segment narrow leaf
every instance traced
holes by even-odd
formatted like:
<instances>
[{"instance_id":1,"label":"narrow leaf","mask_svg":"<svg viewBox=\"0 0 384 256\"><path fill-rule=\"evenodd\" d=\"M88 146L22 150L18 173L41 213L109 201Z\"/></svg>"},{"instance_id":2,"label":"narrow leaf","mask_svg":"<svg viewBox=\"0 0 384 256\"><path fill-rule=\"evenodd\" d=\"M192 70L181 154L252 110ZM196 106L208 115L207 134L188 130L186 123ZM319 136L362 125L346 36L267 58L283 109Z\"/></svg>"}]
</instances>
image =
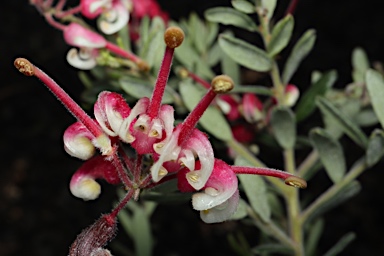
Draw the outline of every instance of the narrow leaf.
<instances>
[{"instance_id":1,"label":"narrow leaf","mask_svg":"<svg viewBox=\"0 0 384 256\"><path fill-rule=\"evenodd\" d=\"M291 149L294 147L296 139L296 128L295 117L293 113L289 108L283 107L276 107L272 110L271 119L271 123L275 137L280 146L286 149Z\"/></svg>"},{"instance_id":2,"label":"narrow leaf","mask_svg":"<svg viewBox=\"0 0 384 256\"><path fill-rule=\"evenodd\" d=\"M307 240L305 244L305 250L306 254L304 255L315 255L315 251L316 252L318 247L318 243L322 235L324 227L324 220L322 219L317 219L314 223L310 225L310 228L308 232L308 236Z\"/></svg>"},{"instance_id":3,"label":"narrow leaf","mask_svg":"<svg viewBox=\"0 0 384 256\"><path fill-rule=\"evenodd\" d=\"M373 108L380 122L382 127L384 127L384 100L383 102L384 96L384 81L382 75L378 72L374 70L368 70L366 74L366 83L369 95L370 95L371 100Z\"/></svg>"},{"instance_id":4,"label":"narrow leaf","mask_svg":"<svg viewBox=\"0 0 384 256\"><path fill-rule=\"evenodd\" d=\"M316 35L315 30L311 29L306 31L302 37L298 40L289 56L285 65L282 78L284 83L287 84L290 80L297 69L302 60L307 56L312 49L314 45L316 39Z\"/></svg>"},{"instance_id":5,"label":"narrow leaf","mask_svg":"<svg viewBox=\"0 0 384 256\"><path fill-rule=\"evenodd\" d=\"M266 52L240 39L235 38L231 36L223 34L219 36L219 44L223 51L236 62L248 68L256 71L265 72L270 70L272 66L272 61Z\"/></svg>"},{"instance_id":6,"label":"narrow leaf","mask_svg":"<svg viewBox=\"0 0 384 256\"><path fill-rule=\"evenodd\" d=\"M350 232L346 234L328 251L328 252L323 255L325 256L334 256L338 255L356 238L356 234L352 232Z\"/></svg>"},{"instance_id":7,"label":"narrow leaf","mask_svg":"<svg viewBox=\"0 0 384 256\"><path fill-rule=\"evenodd\" d=\"M247 15L235 9L227 7L216 7L214 8L208 9L205 13L205 18L209 21L213 22L217 22L226 25L231 25L242 28L248 30L252 32L258 31L258 27L257 26L251 18Z\"/></svg>"},{"instance_id":8,"label":"narrow leaf","mask_svg":"<svg viewBox=\"0 0 384 256\"><path fill-rule=\"evenodd\" d=\"M358 47L353 50L352 55L352 64L353 68L352 75L354 82L364 82L366 72L369 68L370 65L369 62L367 55L363 49Z\"/></svg>"},{"instance_id":9,"label":"narrow leaf","mask_svg":"<svg viewBox=\"0 0 384 256\"><path fill-rule=\"evenodd\" d=\"M222 113L216 107L210 106L208 108L200 119L199 122L204 129L217 138L224 141L228 141L232 139L232 132L230 127L227 121ZM206 91L204 88L195 86L189 79L187 79L180 82L180 92L184 102L187 108L191 111L195 107L202 97Z\"/></svg>"},{"instance_id":10,"label":"narrow leaf","mask_svg":"<svg viewBox=\"0 0 384 256\"><path fill-rule=\"evenodd\" d=\"M366 157L367 165L370 167L377 163L384 155L384 131L377 129L373 131L370 137L368 144L366 153Z\"/></svg>"},{"instance_id":11,"label":"narrow leaf","mask_svg":"<svg viewBox=\"0 0 384 256\"><path fill-rule=\"evenodd\" d=\"M284 19L280 20L274 27L272 31L271 39L267 47L269 55L273 57L277 54L287 46L291 38L292 33L294 26L294 20L292 16L291 15L287 15Z\"/></svg>"},{"instance_id":12,"label":"narrow leaf","mask_svg":"<svg viewBox=\"0 0 384 256\"><path fill-rule=\"evenodd\" d=\"M247 197L250 204L253 210L259 215L262 220L266 222L270 222L271 218L271 211L268 200L265 181L259 176L255 175L241 174L243 175L238 175L239 179ZM253 166L249 162L239 156L235 161L235 165L240 166Z\"/></svg>"},{"instance_id":13,"label":"narrow leaf","mask_svg":"<svg viewBox=\"0 0 384 256\"><path fill-rule=\"evenodd\" d=\"M323 214L329 210L337 206L351 198L359 193L361 189L361 186L359 182L355 180L345 186L340 190L333 196L328 198L328 200L322 202L312 213L312 214L305 219L306 223L310 223L310 221Z\"/></svg>"},{"instance_id":14,"label":"narrow leaf","mask_svg":"<svg viewBox=\"0 0 384 256\"><path fill-rule=\"evenodd\" d=\"M296 109L295 107L296 117L298 122L303 120L311 114L312 114L316 107L315 100L317 96L323 96L328 89L332 87L337 78L337 73L335 70L331 70L322 75L318 80L309 87L302 96L297 104Z\"/></svg>"},{"instance_id":15,"label":"narrow leaf","mask_svg":"<svg viewBox=\"0 0 384 256\"><path fill-rule=\"evenodd\" d=\"M249 1L243 0L232 0L231 3L232 5L235 9L247 14L255 13L256 11L255 6L251 3Z\"/></svg>"},{"instance_id":16,"label":"narrow leaf","mask_svg":"<svg viewBox=\"0 0 384 256\"><path fill-rule=\"evenodd\" d=\"M355 123L338 109L328 100L322 97L317 97L316 103L320 109L323 114L333 119L337 124L352 140L363 148L365 148L367 144L368 140L366 136L359 126Z\"/></svg>"},{"instance_id":17,"label":"narrow leaf","mask_svg":"<svg viewBox=\"0 0 384 256\"><path fill-rule=\"evenodd\" d=\"M318 128L311 130L309 137L313 146L318 152L321 160L328 175L334 183L341 181L346 172L346 166L345 159L342 147L338 141L336 140L329 134L325 130Z\"/></svg>"},{"instance_id":18,"label":"narrow leaf","mask_svg":"<svg viewBox=\"0 0 384 256\"><path fill-rule=\"evenodd\" d=\"M265 8L266 11L267 9L266 17L270 20L272 17L276 7L277 1L278 0L261 0L261 4L263 8Z\"/></svg>"}]
</instances>

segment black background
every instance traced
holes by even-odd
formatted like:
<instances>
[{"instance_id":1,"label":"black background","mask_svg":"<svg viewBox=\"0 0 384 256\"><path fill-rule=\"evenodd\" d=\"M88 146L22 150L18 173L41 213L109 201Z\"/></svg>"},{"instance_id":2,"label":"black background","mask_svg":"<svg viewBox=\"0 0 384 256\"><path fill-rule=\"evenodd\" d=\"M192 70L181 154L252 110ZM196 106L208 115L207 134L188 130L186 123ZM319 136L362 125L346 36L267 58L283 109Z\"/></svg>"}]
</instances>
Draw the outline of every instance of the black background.
<instances>
[{"instance_id":1,"label":"black background","mask_svg":"<svg viewBox=\"0 0 384 256\"><path fill-rule=\"evenodd\" d=\"M17 57L26 57L46 71L79 102L83 87L77 79L77 71L66 64L65 55L69 47L63 41L61 32L50 27L32 6L26 1L2 1L0 9L0 156L0 255L67 255L68 247L82 228L88 226L104 212L109 211L115 192L110 186L103 186L104 192L99 200L85 203L72 197L68 189L69 178L81 162L66 155L62 148L62 132L74 120L37 79L23 77L13 66L13 60ZM308 85L311 71L315 69L322 71L336 69L340 75L336 86L342 87L351 81L351 69L350 58L353 47L360 46L366 50L371 61L384 61L384 17L381 1L335 0L308 0L300 2L296 10L294 39L298 38L307 28L316 28L318 37L315 48L292 79L303 91ZM359 177L363 187L362 193L326 214L326 229L318 250L320 256L345 233L351 231L357 232L358 237L342 255L384 255L382 198L383 164L379 164ZM156 255L163 255L167 252L174 252L178 255L208 254L215 255L230 255L225 238L226 233L240 227L232 223L209 226L201 223L189 204L180 206L163 206L155 214L155 222L163 224L153 227L157 241ZM228 5L229 1L162 0L161 5L175 19L188 15L192 10L202 14L206 8L221 5ZM281 18L288 1L282 0L276 15ZM320 177L311 181L309 185L318 188L325 179ZM250 244L257 244L256 240L249 237ZM119 241L127 241L122 234Z\"/></svg>"}]
</instances>

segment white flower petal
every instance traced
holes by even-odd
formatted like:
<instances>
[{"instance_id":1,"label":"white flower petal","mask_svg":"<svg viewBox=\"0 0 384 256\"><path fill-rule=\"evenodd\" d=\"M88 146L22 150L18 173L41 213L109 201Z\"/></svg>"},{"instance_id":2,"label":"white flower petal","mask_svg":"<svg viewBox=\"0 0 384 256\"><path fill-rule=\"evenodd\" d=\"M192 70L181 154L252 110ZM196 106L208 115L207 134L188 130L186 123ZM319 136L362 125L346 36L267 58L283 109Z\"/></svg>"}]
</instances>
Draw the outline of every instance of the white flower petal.
<instances>
[{"instance_id":1,"label":"white flower petal","mask_svg":"<svg viewBox=\"0 0 384 256\"><path fill-rule=\"evenodd\" d=\"M204 210L200 211L200 216L202 220L206 223L216 223L225 221L229 219L236 211L238 206L239 198L239 192L237 189L235 192L228 200L221 204L213 208L206 210Z\"/></svg>"},{"instance_id":2,"label":"white flower petal","mask_svg":"<svg viewBox=\"0 0 384 256\"><path fill-rule=\"evenodd\" d=\"M95 67L97 63L95 58L94 58L90 52L88 53L85 51L80 50L80 54L76 48L73 48L68 51L67 56L67 60L70 65L76 68L84 70L89 70Z\"/></svg>"},{"instance_id":3,"label":"white flower petal","mask_svg":"<svg viewBox=\"0 0 384 256\"><path fill-rule=\"evenodd\" d=\"M98 26L101 31L105 34L109 35L113 34L117 32L127 25L127 24L129 20L129 13L127 9L122 3L116 2L111 9L103 13L98 20Z\"/></svg>"}]
</instances>

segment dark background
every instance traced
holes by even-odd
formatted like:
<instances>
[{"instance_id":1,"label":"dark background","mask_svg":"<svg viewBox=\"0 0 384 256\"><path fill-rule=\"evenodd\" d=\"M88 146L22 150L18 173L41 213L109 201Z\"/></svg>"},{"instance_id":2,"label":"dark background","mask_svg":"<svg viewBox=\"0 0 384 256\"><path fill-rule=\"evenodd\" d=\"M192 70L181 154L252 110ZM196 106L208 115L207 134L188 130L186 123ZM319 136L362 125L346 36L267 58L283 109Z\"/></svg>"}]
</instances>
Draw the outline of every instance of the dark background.
<instances>
[{"instance_id":1,"label":"dark background","mask_svg":"<svg viewBox=\"0 0 384 256\"><path fill-rule=\"evenodd\" d=\"M32 256L67 255L68 247L82 228L88 226L104 212L108 212L115 197L114 189L105 185L100 200L85 203L72 197L68 189L69 179L81 162L66 155L62 148L62 133L74 120L68 113L36 79L25 77L12 67L15 57L26 57L46 71L79 102L82 86L77 79L77 71L66 64L65 55L69 47L63 41L61 32L50 27L32 6L26 1L2 1L0 9L0 144L0 255L28 255ZM307 28L316 28L318 37L315 48L292 80L303 90L308 84L311 70L317 69L321 71L336 69L340 75L336 85L341 87L351 81L350 57L353 47L362 46L367 52L371 61L384 61L384 18L381 1L335 0L308 0L300 2L296 10L294 38L297 39ZM363 174L359 179L364 187L361 194L326 214L326 229L318 249L319 255L327 250L346 232L355 231L358 237L342 255L384 255L384 245L382 215L383 194L382 184L384 177L381 164ZM155 236L158 240L157 255L162 255L162 251L178 253L172 255L191 255L195 253L217 255L230 255L225 244L225 233L240 228L233 224L215 225L209 226L202 224L189 204L180 206L160 207L155 215L156 221L164 224L155 230ZM201 14L209 7L228 4L228 1L176 0L162 1L161 5L175 19L194 11ZM276 15L281 18L288 2L282 0ZM167 229L167 236L161 235L160 230ZM314 178L309 185L319 186ZM324 182L320 176L319 183Z\"/></svg>"}]
</instances>

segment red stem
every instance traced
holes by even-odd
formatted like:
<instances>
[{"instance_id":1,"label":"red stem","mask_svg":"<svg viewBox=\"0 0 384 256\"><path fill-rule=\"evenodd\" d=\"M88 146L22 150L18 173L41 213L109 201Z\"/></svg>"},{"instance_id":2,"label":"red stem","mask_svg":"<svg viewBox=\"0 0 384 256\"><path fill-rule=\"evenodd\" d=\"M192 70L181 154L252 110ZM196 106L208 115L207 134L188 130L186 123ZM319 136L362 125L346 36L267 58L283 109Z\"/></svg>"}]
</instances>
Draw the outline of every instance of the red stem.
<instances>
[{"instance_id":1,"label":"red stem","mask_svg":"<svg viewBox=\"0 0 384 256\"><path fill-rule=\"evenodd\" d=\"M216 94L211 87L205 95L197 105L190 113L181 125L181 129L178 140L178 145L180 146L185 142L188 140L192 133L194 128L201 117L210 104L214 99L216 95Z\"/></svg>"},{"instance_id":2,"label":"red stem","mask_svg":"<svg viewBox=\"0 0 384 256\"><path fill-rule=\"evenodd\" d=\"M113 153L112 156L112 161L116 168L120 179L126 188L133 189L133 185L126 172L122 163L117 154L118 153Z\"/></svg>"},{"instance_id":3,"label":"red stem","mask_svg":"<svg viewBox=\"0 0 384 256\"><path fill-rule=\"evenodd\" d=\"M286 11L286 14L285 15L291 14L292 16L294 13L297 5L299 1L300 0L291 0L291 1Z\"/></svg>"},{"instance_id":4,"label":"red stem","mask_svg":"<svg viewBox=\"0 0 384 256\"><path fill-rule=\"evenodd\" d=\"M151 99L150 104L149 104L147 113L151 119L157 117L160 109L161 103L166 86L170 71L170 70L172 63L174 51L174 48L166 47L164 55L159 72L157 78Z\"/></svg>"},{"instance_id":5,"label":"red stem","mask_svg":"<svg viewBox=\"0 0 384 256\"><path fill-rule=\"evenodd\" d=\"M195 81L199 83L204 87L207 89L209 89L211 86L211 84L195 74L189 71L186 72L188 72L188 76L189 76Z\"/></svg>"},{"instance_id":6,"label":"red stem","mask_svg":"<svg viewBox=\"0 0 384 256\"><path fill-rule=\"evenodd\" d=\"M118 214L125 206L132 197L135 192L135 190L134 189L130 189L124 197L119 203L113 210L109 215L110 217L115 218L116 218Z\"/></svg>"},{"instance_id":7,"label":"red stem","mask_svg":"<svg viewBox=\"0 0 384 256\"><path fill-rule=\"evenodd\" d=\"M232 169L234 173L239 174L249 174L267 176L279 178L284 180L290 177L295 176L287 172L269 168L255 167L234 166L231 166Z\"/></svg>"},{"instance_id":8,"label":"red stem","mask_svg":"<svg viewBox=\"0 0 384 256\"><path fill-rule=\"evenodd\" d=\"M136 63L140 62L141 60L140 58L132 53L126 51L122 49L116 45L110 42L107 42L107 44L105 48L116 54L120 56L128 59Z\"/></svg>"},{"instance_id":9,"label":"red stem","mask_svg":"<svg viewBox=\"0 0 384 256\"><path fill-rule=\"evenodd\" d=\"M46 86L63 104L73 116L77 118L80 122L84 124L87 129L97 138L104 134L102 130L80 106L64 91L56 82L41 70L37 67L33 65L34 71L34 75L42 81Z\"/></svg>"}]
</instances>

